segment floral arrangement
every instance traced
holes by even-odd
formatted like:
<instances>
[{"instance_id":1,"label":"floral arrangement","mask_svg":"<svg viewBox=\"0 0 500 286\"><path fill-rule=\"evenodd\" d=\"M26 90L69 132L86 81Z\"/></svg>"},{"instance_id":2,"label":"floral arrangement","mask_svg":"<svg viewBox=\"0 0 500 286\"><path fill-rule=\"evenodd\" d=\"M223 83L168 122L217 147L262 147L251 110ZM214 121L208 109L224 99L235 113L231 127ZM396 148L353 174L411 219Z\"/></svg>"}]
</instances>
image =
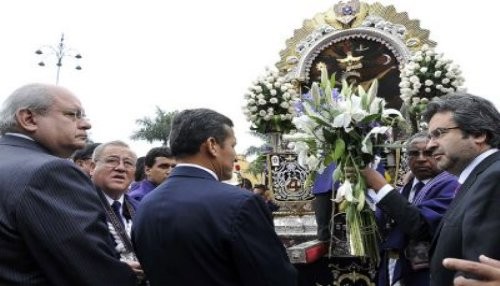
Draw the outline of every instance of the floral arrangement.
<instances>
[{"instance_id":1,"label":"floral arrangement","mask_svg":"<svg viewBox=\"0 0 500 286\"><path fill-rule=\"evenodd\" d=\"M266 73L252 84L245 96L246 104L243 108L243 112L246 116L247 120L251 122L251 130L261 133L267 133L274 132L287 133L294 128L292 121L294 114L294 104L299 98L298 93L292 83L279 75L278 71L266 68Z\"/></svg>"},{"instance_id":2,"label":"floral arrangement","mask_svg":"<svg viewBox=\"0 0 500 286\"><path fill-rule=\"evenodd\" d=\"M335 74L329 80L326 67L321 67L321 83L313 83L309 92L303 99L299 108L303 114L293 119L298 131L283 138L295 142L295 150L299 156L299 163L308 167L311 173L308 183L313 182L316 173L323 171L326 166L333 162L337 166L333 175L335 181L343 182L337 191L335 201L339 203L340 210L346 212L347 230L352 255L367 256L378 264L379 258L376 224L373 212L365 202L366 184L359 171L366 166L373 159L379 148L391 138L391 127L402 120L402 116L398 111L390 109L384 109L385 102L383 98L376 97L378 82L374 81L367 92L360 85L356 88L344 81L340 92L334 87L335 81ZM346 169L351 169L356 174L356 178L351 178L345 174Z\"/></svg>"},{"instance_id":3,"label":"floral arrangement","mask_svg":"<svg viewBox=\"0 0 500 286\"><path fill-rule=\"evenodd\" d=\"M423 45L419 51L415 52L403 68L400 75L401 79L400 85L401 97L403 99L406 110L413 124L414 131L419 130L419 123L421 114L426 108L428 101L435 97L440 97L447 94L462 90L462 86L464 82L460 68L450 60L443 58L443 54L438 54L431 48L427 45Z\"/></svg>"}]
</instances>

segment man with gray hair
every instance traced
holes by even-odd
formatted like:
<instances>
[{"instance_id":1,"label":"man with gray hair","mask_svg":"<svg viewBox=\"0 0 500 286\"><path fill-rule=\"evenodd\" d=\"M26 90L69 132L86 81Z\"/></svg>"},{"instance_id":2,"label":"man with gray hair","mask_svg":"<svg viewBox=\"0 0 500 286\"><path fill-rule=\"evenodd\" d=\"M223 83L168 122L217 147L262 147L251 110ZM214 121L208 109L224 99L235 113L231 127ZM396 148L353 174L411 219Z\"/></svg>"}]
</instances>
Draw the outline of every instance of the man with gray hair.
<instances>
[{"instance_id":1,"label":"man with gray hair","mask_svg":"<svg viewBox=\"0 0 500 286\"><path fill-rule=\"evenodd\" d=\"M84 147L87 139L87 130L91 128L80 102L69 90L57 86L42 84L30 84L15 90L4 102L0 110L0 216L0 285L135 285L135 274L127 264L120 262L114 249L105 222L105 217L96 192L88 176L67 158L76 150Z\"/></svg>"}]
</instances>

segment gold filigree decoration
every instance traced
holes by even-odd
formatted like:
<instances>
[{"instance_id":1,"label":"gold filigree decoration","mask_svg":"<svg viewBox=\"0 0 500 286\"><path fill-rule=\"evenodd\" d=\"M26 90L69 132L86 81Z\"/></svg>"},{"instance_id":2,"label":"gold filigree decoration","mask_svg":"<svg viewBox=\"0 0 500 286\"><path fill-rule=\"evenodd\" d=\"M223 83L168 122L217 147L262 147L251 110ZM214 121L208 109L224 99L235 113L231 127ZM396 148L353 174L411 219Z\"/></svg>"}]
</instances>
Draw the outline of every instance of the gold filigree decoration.
<instances>
[{"instance_id":1,"label":"gold filigree decoration","mask_svg":"<svg viewBox=\"0 0 500 286\"><path fill-rule=\"evenodd\" d=\"M297 46L320 27L327 25L332 27L337 31L360 27L367 16L378 16L388 22L401 25L405 27L406 31L402 40L409 50L416 50L424 44L434 47L437 43L429 39L430 31L420 28L420 20L409 19L408 13L404 12L397 12L393 5L388 6L384 6L378 2L370 5L361 1L358 12L353 15L353 19L346 24L339 20L340 16L335 13L335 6L324 12L316 14L312 19L308 19L303 22L303 26L299 29L295 30L292 38L287 39L286 44L286 48L280 52L280 60L276 65L280 71L286 73L296 67L300 59L304 54L300 54L297 50Z\"/></svg>"}]
</instances>

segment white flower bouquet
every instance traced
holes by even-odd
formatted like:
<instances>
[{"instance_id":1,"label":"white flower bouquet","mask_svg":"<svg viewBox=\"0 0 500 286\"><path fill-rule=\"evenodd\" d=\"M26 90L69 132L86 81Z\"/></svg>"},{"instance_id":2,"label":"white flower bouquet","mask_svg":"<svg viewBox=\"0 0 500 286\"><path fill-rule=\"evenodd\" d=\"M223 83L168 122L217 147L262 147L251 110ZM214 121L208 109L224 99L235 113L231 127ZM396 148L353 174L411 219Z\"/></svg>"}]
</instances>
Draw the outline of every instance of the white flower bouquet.
<instances>
[{"instance_id":1,"label":"white flower bouquet","mask_svg":"<svg viewBox=\"0 0 500 286\"><path fill-rule=\"evenodd\" d=\"M292 83L279 75L278 71L266 68L266 73L252 84L245 96L246 104L242 109L248 121L252 122L251 129L260 133L267 133L274 132L287 133L294 128L292 121L295 113L294 104L299 100L298 92Z\"/></svg>"},{"instance_id":2,"label":"white flower bouquet","mask_svg":"<svg viewBox=\"0 0 500 286\"><path fill-rule=\"evenodd\" d=\"M413 124L414 131L417 131L421 113L425 110L429 100L457 91L461 91L464 80L462 73L458 65L453 64L452 60L445 59L442 54L438 54L431 48L427 45L423 45L420 50L414 53L409 62L405 64L400 75L401 79L400 86L401 97L403 100L405 109Z\"/></svg>"},{"instance_id":3,"label":"white flower bouquet","mask_svg":"<svg viewBox=\"0 0 500 286\"><path fill-rule=\"evenodd\" d=\"M376 225L373 212L365 203L366 184L363 178L359 173L374 157L378 149L391 138L391 126L401 121L402 117L398 110L384 109L385 102L383 98L376 97L378 82L375 80L367 92L360 86L355 89L344 81L340 92L334 87L335 76L328 80L326 68L322 67L321 84L313 83L309 93L304 96L302 103L302 115L294 118L293 122L297 128L297 133L286 136L286 140L295 141L295 150L299 156L299 163L307 166L311 172L309 184L314 179L314 175L321 171L331 163L336 163L337 167L333 175L335 180L342 183L336 194L335 201L339 203L340 210L346 212L347 230L352 255L370 257L376 264L379 260ZM345 168L353 169L357 176L354 181L346 177Z\"/></svg>"}]
</instances>

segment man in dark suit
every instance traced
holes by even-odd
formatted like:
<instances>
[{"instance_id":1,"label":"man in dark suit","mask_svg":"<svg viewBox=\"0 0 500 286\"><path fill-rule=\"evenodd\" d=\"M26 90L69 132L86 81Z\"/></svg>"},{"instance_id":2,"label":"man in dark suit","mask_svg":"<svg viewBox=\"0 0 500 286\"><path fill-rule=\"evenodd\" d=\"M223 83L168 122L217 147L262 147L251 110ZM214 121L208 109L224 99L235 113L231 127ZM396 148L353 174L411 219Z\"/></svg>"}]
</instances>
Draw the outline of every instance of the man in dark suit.
<instances>
[{"instance_id":1,"label":"man in dark suit","mask_svg":"<svg viewBox=\"0 0 500 286\"><path fill-rule=\"evenodd\" d=\"M107 217L107 224L111 235L115 243L115 248L120 255L120 259L130 265L141 281L144 277L142 269L133 250L132 243L130 238L132 222L138 202L126 194L129 186L133 180L136 166L137 157L127 144L121 141L113 141L104 143L95 148L90 166L92 179L97 189L102 204Z\"/></svg>"},{"instance_id":2,"label":"man in dark suit","mask_svg":"<svg viewBox=\"0 0 500 286\"><path fill-rule=\"evenodd\" d=\"M439 223L446 211L454 196L454 192L458 185L456 177L437 168L436 162L432 156L432 150L427 149L428 135L422 132L414 135L407 140L406 151L408 158L408 165L414 177L399 191L395 191L385 180L381 174L371 169L367 169L362 172L368 184L375 190L369 193L376 203L377 209L376 215L382 240L380 245L381 255L381 261L377 276L378 286L387 286L394 285L398 281L407 286L424 286L429 285L429 266L428 251L430 243Z\"/></svg>"},{"instance_id":3,"label":"man in dark suit","mask_svg":"<svg viewBox=\"0 0 500 286\"><path fill-rule=\"evenodd\" d=\"M500 217L499 213L500 199L500 153L497 149L500 145L500 114L491 102L479 97L467 94L455 94L431 102L424 114L424 118L428 123L430 138L428 148L432 149L439 168L456 175L461 186L438 228L430 249L431 257L431 286L451 285L456 273L443 267L443 259L447 257L478 261L479 255L485 255L494 259L500 259ZM459 272L458 275L468 275Z\"/></svg>"},{"instance_id":4,"label":"man in dark suit","mask_svg":"<svg viewBox=\"0 0 500 286\"><path fill-rule=\"evenodd\" d=\"M166 182L161 185L141 201L133 227L132 237L137 255L149 280L152 285L196 285L213 286L276 285L291 286L296 285L296 271L287 256L284 247L275 232L270 212L261 197L250 192L242 192L241 188L220 182L232 178L236 140L230 119L214 111L206 109L183 110L174 118L170 135L170 145L172 153L177 158L177 165Z\"/></svg>"},{"instance_id":5,"label":"man in dark suit","mask_svg":"<svg viewBox=\"0 0 500 286\"><path fill-rule=\"evenodd\" d=\"M87 139L86 130L91 128L79 100L68 90L60 87L41 84L31 84L19 88L5 100L0 110L0 201L0 285L134 285L135 277L129 266L119 261L113 248L105 222L104 213L90 179L74 163L67 159L76 149L84 147Z\"/></svg>"}]
</instances>

